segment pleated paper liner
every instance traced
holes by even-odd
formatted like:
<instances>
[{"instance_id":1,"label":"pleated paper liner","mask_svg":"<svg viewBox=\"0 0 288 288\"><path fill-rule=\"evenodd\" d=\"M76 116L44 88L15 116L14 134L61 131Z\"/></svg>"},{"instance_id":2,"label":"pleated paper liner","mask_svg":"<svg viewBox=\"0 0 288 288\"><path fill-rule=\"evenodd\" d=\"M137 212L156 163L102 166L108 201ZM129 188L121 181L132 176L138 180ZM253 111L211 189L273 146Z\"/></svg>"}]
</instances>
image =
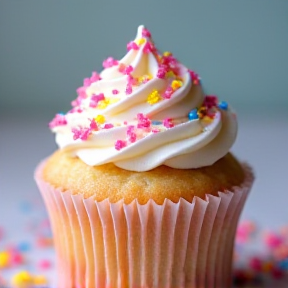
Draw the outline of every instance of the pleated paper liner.
<instances>
[{"instance_id":1,"label":"pleated paper liner","mask_svg":"<svg viewBox=\"0 0 288 288\"><path fill-rule=\"evenodd\" d=\"M233 187L233 191L219 192L219 197L206 194L206 200L194 197L192 204L181 198L177 204L167 199L161 206L151 200L144 205L141 205L135 200L129 204L124 204L122 200L111 204L108 199L98 202L90 198L84 199L82 195L74 195L68 191L64 192L60 189L56 189L41 179L43 163L38 166L35 175L36 181L44 199L49 215L52 226L56 251L58 279L58 288L176 288L231 287L231 273L233 246L237 223L242 209L253 182L253 174L248 165L243 165L246 175L244 183L239 187Z\"/></svg>"}]
</instances>

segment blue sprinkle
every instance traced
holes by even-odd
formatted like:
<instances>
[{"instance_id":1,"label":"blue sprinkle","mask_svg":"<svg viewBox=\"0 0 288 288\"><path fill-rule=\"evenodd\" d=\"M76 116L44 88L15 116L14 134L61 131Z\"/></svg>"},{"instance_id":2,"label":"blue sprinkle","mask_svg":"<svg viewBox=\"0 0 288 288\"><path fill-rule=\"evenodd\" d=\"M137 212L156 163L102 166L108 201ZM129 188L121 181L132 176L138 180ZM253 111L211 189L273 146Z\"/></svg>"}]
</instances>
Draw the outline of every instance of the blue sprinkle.
<instances>
[{"instance_id":1,"label":"blue sprinkle","mask_svg":"<svg viewBox=\"0 0 288 288\"><path fill-rule=\"evenodd\" d=\"M20 252L26 252L30 250L31 246L28 242L20 242L17 247Z\"/></svg>"},{"instance_id":2,"label":"blue sprinkle","mask_svg":"<svg viewBox=\"0 0 288 288\"><path fill-rule=\"evenodd\" d=\"M281 261L280 260L279 267L280 268L284 270L288 270L288 258L285 259Z\"/></svg>"},{"instance_id":3,"label":"blue sprinkle","mask_svg":"<svg viewBox=\"0 0 288 288\"><path fill-rule=\"evenodd\" d=\"M62 111L57 113L60 115L64 115L67 114Z\"/></svg>"},{"instance_id":4,"label":"blue sprinkle","mask_svg":"<svg viewBox=\"0 0 288 288\"><path fill-rule=\"evenodd\" d=\"M219 108L223 110L227 110L228 108L228 103L224 101L221 101L218 105Z\"/></svg>"},{"instance_id":5,"label":"blue sprinkle","mask_svg":"<svg viewBox=\"0 0 288 288\"><path fill-rule=\"evenodd\" d=\"M162 123L162 121L152 121L152 125L161 125Z\"/></svg>"},{"instance_id":6,"label":"blue sprinkle","mask_svg":"<svg viewBox=\"0 0 288 288\"><path fill-rule=\"evenodd\" d=\"M27 213L31 212L32 208L32 207L31 203L24 201L19 204L19 208L21 212L26 214Z\"/></svg>"},{"instance_id":7,"label":"blue sprinkle","mask_svg":"<svg viewBox=\"0 0 288 288\"><path fill-rule=\"evenodd\" d=\"M191 110L188 115L188 119L190 120L194 120L199 118L196 107L195 109Z\"/></svg>"}]
</instances>

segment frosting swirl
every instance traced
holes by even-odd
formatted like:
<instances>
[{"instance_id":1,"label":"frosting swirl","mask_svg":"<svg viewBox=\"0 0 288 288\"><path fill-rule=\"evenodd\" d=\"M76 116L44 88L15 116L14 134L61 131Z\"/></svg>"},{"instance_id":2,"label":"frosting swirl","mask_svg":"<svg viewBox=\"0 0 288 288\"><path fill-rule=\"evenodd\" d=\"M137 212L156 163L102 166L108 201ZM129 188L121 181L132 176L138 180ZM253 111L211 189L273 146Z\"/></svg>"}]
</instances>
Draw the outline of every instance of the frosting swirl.
<instances>
[{"instance_id":1,"label":"frosting swirl","mask_svg":"<svg viewBox=\"0 0 288 288\"><path fill-rule=\"evenodd\" d=\"M133 171L147 171L161 165L166 165L174 168L185 169L196 168L211 165L227 153L235 140L237 132L237 123L235 115L225 101L219 103L216 96L204 96L198 75L185 67L169 52L159 53L152 40L150 32L140 25L136 38L127 45L128 52L122 59L118 61L110 57L103 62L104 69L99 75L94 71L91 77L84 79L83 86L77 89L78 97L72 104L73 108L67 114L57 114L48 126L56 133L56 142L60 148L69 150L73 155L77 156L87 164L93 166L108 163L112 163L121 168Z\"/></svg>"}]
</instances>

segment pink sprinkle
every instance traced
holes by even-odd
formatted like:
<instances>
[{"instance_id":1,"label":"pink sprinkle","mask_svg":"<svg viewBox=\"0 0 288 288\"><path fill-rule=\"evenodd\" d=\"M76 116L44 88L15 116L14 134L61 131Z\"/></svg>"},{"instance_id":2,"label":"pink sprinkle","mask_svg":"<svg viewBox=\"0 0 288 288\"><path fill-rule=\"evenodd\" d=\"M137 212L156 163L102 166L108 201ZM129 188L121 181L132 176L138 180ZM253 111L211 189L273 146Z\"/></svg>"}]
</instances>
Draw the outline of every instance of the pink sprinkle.
<instances>
[{"instance_id":1,"label":"pink sprinkle","mask_svg":"<svg viewBox=\"0 0 288 288\"><path fill-rule=\"evenodd\" d=\"M49 124L49 126L51 129L58 126L63 126L67 125L67 121L65 117L65 115L60 114L56 114L54 118Z\"/></svg>"},{"instance_id":2,"label":"pink sprinkle","mask_svg":"<svg viewBox=\"0 0 288 288\"><path fill-rule=\"evenodd\" d=\"M154 128L153 130L152 128L152 133L159 133L160 131L160 129Z\"/></svg>"},{"instance_id":3,"label":"pink sprinkle","mask_svg":"<svg viewBox=\"0 0 288 288\"><path fill-rule=\"evenodd\" d=\"M97 131L98 130L98 126L94 118L93 118L90 123L90 129L94 131Z\"/></svg>"},{"instance_id":4,"label":"pink sprinkle","mask_svg":"<svg viewBox=\"0 0 288 288\"><path fill-rule=\"evenodd\" d=\"M90 83L96 82L100 80L101 80L101 78L99 74L97 72L93 71L91 76L90 79Z\"/></svg>"},{"instance_id":5,"label":"pink sprinkle","mask_svg":"<svg viewBox=\"0 0 288 288\"><path fill-rule=\"evenodd\" d=\"M89 126L89 128L79 127L79 129L75 128L72 128L71 130L73 134L73 139L75 140L80 139L84 141L86 141L91 133L91 130Z\"/></svg>"},{"instance_id":6,"label":"pink sprinkle","mask_svg":"<svg viewBox=\"0 0 288 288\"><path fill-rule=\"evenodd\" d=\"M157 77L161 79L164 79L166 74L166 71L163 69L159 68L157 72Z\"/></svg>"},{"instance_id":7,"label":"pink sprinkle","mask_svg":"<svg viewBox=\"0 0 288 288\"><path fill-rule=\"evenodd\" d=\"M209 109L215 106L217 106L218 100L217 96L211 95L206 95L204 99L203 105Z\"/></svg>"},{"instance_id":8,"label":"pink sprinkle","mask_svg":"<svg viewBox=\"0 0 288 288\"><path fill-rule=\"evenodd\" d=\"M83 86L86 87L90 86L91 84L90 78L84 78L83 82Z\"/></svg>"},{"instance_id":9,"label":"pink sprinkle","mask_svg":"<svg viewBox=\"0 0 288 288\"><path fill-rule=\"evenodd\" d=\"M40 236L36 239L36 242L37 246L42 248L44 247L48 247L52 245L53 243L52 238Z\"/></svg>"},{"instance_id":10,"label":"pink sprinkle","mask_svg":"<svg viewBox=\"0 0 288 288\"><path fill-rule=\"evenodd\" d=\"M137 116L138 121L137 128L149 128L151 126L151 122L149 118L145 116L141 113L138 113Z\"/></svg>"},{"instance_id":11,"label":"pink sprinkle","mask_svg":"<svg viewBox=\"0 0 288 288\"><path fill-rule=\"evenodd\" d=\"M104 129L109 129L114 127L114 125L110 123L107 123L104 125Z\"/></svg>"},{"instance_id":12,"label":"pink sprinkle","mask_svg":"<svg viewBox=\"0 0 288 288\"><path fill-rule=\"evenodd\" d=\"M134 131L134 126L128 126L127 133L126 131L127 137L129 142L133 143L135 142L137 137L135 132Z\"/></svg>"},{"instance_id":13,"label":"pink sprinkle","mask_svg":"<svg viewBox=\"0 0 288 288\"><path fill-rule=\"evenodd\" d=\"M126 87L125 93L127 94L125 95L128 95L132 93L132 87L129 83Z\"/></svg>"},{"instance_id":14,"label":"pink sprinkle","mask_svg":"<svg viewBox=\"0 0 288 288\"><path fill-rule=\"evenodd\" d=\"M170 99L173 93L174 92L172 87L170 86L168 86L168 87L163 94L164 99Z\"/></svg>"},{"instance_id":15,"label":"pink sprinkle","mask_svg":"<svg viewBox=\"0 0 288 288\"><path fill-rule=\"evenodd\" d=\"M121 140L117 140L115 144L115 149L119 151L120 150L125 147L126 147L127 144L126 141Z\"/></svg>"},{"instance_id":16,"label":"pink sprinkle","mask_svg":"<svg viewBox=\"0 0 288 288\"><path fill-rule=\"evenodd\" d=\"M127 77L128 84L131 85L137 85L137 79L135 79L130 73Z\"/></svg>"},{"instance_id":17,"label":"pink sprinkle","mask_svg":"<svg viewBox=\"0 0 288 288\"><path fill-rule=\"evenodd\" d=\"M103 93L101 93L97 95L95 94L92 95L91 98L89 105L91 107L97 107L99 101L105 100L105 97Z\"/></svg>"},{"instance_id":18,"label":"pink sprinkle","mask_svg":"<svg viewBox=\"0 0 288 288\"><path fill-rule=\"evenodd\" d=\"M143 47L143 52L147 54L154 51L155 47L149 42L146 42L144 48Z\"/></svg>"},{"instance_id":19,"label":"pink sprinkle","mask_svg":"<svg viewBox=\"0 0 288 288\"><path fill-rule=\"evenodd\" d=\"M171 118L165 118L163 121L163 123L164 127L169 128L170 128L174 127L174 123L173 125L172 120Z\"/></svg>"},{"instance_id":20,"label":"pink sprinkle","mask_svg":"<svg viewBox=\"0 0 288 288\"><path fill-rule=\"evenodd\" d=\"M191 79L193 83L193 84L198 85L200 83L200 79L198 74L197 73L193 71L188 69L188 71L190 75Z\"/></svg>"},{"instance_id":21,"label":"pink sprinkle","mask_svg":"<svg viewBox=\"0 0 288 288\"><path fill-rule=\"evenodd\" d=\"M43 270L49 269L51 266L51 262L49 260L45 259L41 260L40 261L38 264L38 267Z\"/></svg>"},{"instance_id":22,"label":"pink sprinkle","mask_svg":"<svg viewBox=\"0 0 288 288\"><path fill-rule=\"evenodd\" d=\"M104 68L108 68L118 65L118 61L116 60L112 57L109 57L105 60L104 60L102 64Z\"/></svg>"},{"instance_id":23,"label":"pink sprinkle","mask_svg":"<svg viewBox=\"0 0 288 288\"><path fill-rule=\"evenodd\" d=\"M269 233L269 232L265 234L267 235L264 235L264 242L269 248L274 249L272 248L277 248L279 246L283 243L283 238L280 236L271 232Z\"/></svg>"},{"instance_id":24,"label":"pink sprinkle","mask_svg":"<svg viewBox=\"0 0 288 288\"><path fill-rule=\"evenodd\" d=\"M151 35L151 34L149 30L145 28L143 28L142 32L142 36L145 37L149 37L150 39Z\"/></svg>"},{"instance_id":25,"label":"pink sprinkle","mask_svg":"<svg viewBox=\"0 0 288 288\"><path fill-rule=\"evenodd\" d=\"M133 67L131 65L127 66L124 70L124 74L128 75L133 71Z\"/></svg>"},{"instance_id":26,"label":"pink sprinkle","mask_svg":"<svg viewBox=\"0 0 288 288\"><path fill-rule=\"evenodd\" d=\"M263 262L260 258L256 257L252 257L249 262L249 266L255 271L260 272L262 268L263 264L262 262Z\"/></svg>"},{"instance_id":27,"label":"pink sprinkle","mask_svg":"<svg viewBox=\"0 0 288 288\"><path fill-rule=\"evenodd\" d=\"M18 251L14 251L10 253L10 263L14 266L16 266L22 264L24 261L23 256Z\"/></svg>"},{"instance_id":28,"label":"pink sprinkle","mask_svg":"<svg viewBox=\"0 0 288 288\"><path fill-rule=\"evenodd\" d=\"M120 92L116 89L113 89L112 92L113 95L116 95Z\"/></svg>"},{"instance_id":29,"label":"pink sprinkle","mask_svg":"<svg viewBox=\"0 0 288 288\"><path fill-rule=\"evenodd\" d=\"M123 63L119 63L118 70L121 74L122 73L125 71L126 65Z\"/></svg>"},{"instance_id":30,"label":"pink sprinkle","mask_svg":"<svg viewBox=\"0 0 288 288\"><path fill-rule=\"evenodd\" d=\"M127 50L130 51L131 49L134 50L139 50L139 46L133 41L132 41L128 43L127 46Z\"/></svg>"},{"instance_id":31,"label":"pink sprinkle","mask_svg":"<svg viewBox=\"0 0 288 288\"><path fill-rule=\"evenodd\" d=\"M82 86L78 88L77 89L76 91L79 97L80 98L85 99L87 97L86 92L86 87Z\"/></svg>"},{"instance_id":32,"label":"pink sprinkle","mask_svg":"<svg viewBox=\"0 0 288 288\"><path fill-rule=\"evenodd\" d=\"M126 121L124 121L123 124L126 125L129 123Z\"/></svg>"}]
</instances>

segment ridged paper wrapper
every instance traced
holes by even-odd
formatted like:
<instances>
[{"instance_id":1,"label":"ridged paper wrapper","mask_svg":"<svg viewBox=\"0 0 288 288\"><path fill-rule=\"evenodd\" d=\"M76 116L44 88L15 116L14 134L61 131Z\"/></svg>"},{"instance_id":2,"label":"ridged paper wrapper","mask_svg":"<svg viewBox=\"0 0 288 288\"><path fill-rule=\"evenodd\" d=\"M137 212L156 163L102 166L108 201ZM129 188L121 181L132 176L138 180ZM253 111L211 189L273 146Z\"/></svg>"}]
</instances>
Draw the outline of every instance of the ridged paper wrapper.
<instances>
[{"instance_id":1,"label":"ridged paper wrapper","mask_svg":"<svg viewBox=\"0 0 288 288\"><path fill-rule=\"evenodd\" d=\"M231 287L233 245L238 220L244 204L253 182L253 174L250 167L244 163L245 179L242 185L225 192L219 192L218 196L206 195L205 200L195 196L191 204L182 198L176 203L166 199L162 205L158 205L152 199L142 206L135 200L126 205L123 200L113 203L106 199L100 202L95 201L92 197L86 199L80 194L74 195L69 191L53 187L42 179L43 161L36 169L35 178L46 205L51 223L56 252L56 259L58 279L58 288L193 288L216 287L222 288Z\"/></svg>"}]
</instances>

